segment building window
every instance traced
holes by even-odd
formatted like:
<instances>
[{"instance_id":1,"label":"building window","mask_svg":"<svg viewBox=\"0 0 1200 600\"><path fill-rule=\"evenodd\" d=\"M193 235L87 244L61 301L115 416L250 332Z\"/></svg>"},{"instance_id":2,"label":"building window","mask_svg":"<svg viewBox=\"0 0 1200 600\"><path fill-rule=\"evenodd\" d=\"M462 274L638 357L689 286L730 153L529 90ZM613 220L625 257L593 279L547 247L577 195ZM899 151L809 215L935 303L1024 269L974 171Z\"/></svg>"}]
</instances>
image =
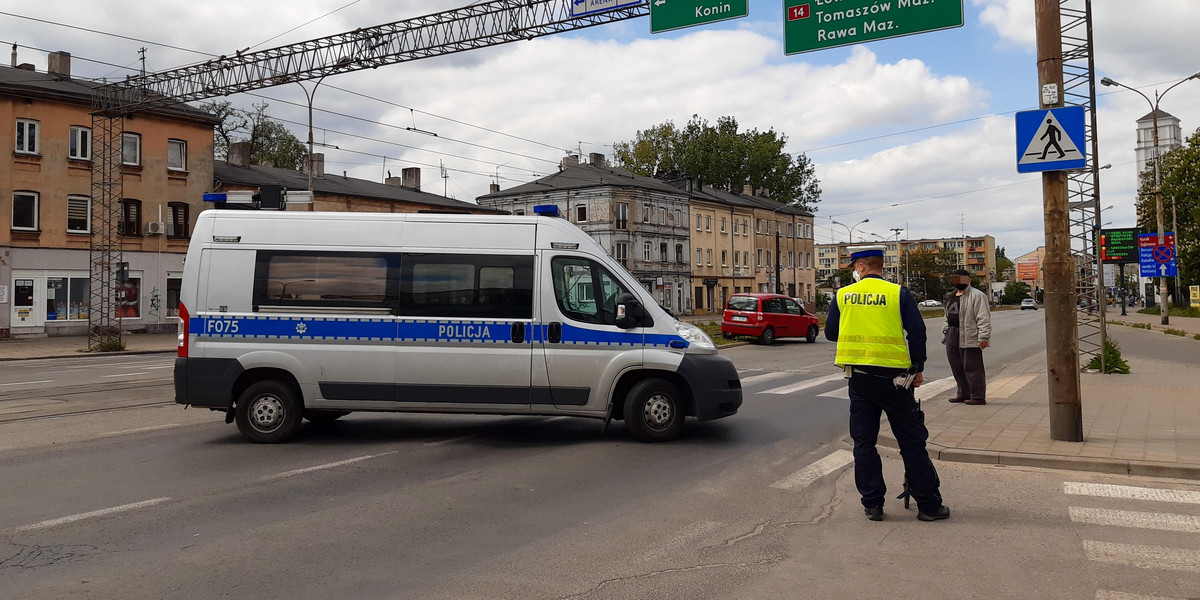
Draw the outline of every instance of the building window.
<instances>
[{"instance_id":1,"label":"building window","mask_svg":"<svg viewBox=\"0 0 1200 600\"><path fill-rule=\"evenodd\" d=\"M712 220L711 216L707 215L705 217L705 231L711 231L711 220Z\"/></svg>"},{"instance_id":2,"label":"building window","mask_svg":"<svg viewBox=\"0 0 1200 600\"><path fill-rule=\"evenodd\" d=\"M763 233L763 226L764 220L762 219L756 219L756 233Z\"/></svg>"},{"instance_id":3,"label":"building window","mask_svg":"<svg viewBox=\"0 0 1200 600\"><path fill-rule=\"evenodd\" d=\"M186 171L186 165L187 145L185 140L168 139L168 143L167 166L169 170Z\"/></svg>"},{"instance_id":4,"label":"building window","mask_svg":"<svg viewBox=\"0 0 1200 600\"><path fill-rule=\"evenodd\" d=\"M684 259L683 244L676 244L676 263L682 264L685 262Z\"/></svg>"},{"instance_id":5,"label":"building window","mask_svg":"<svg viewBox=\"0 0 1200 600\"><path fill-rule=\"evenodd\" d=\"M619 230L626 230L628 227L628 203L618 202L615 206L615 228Z\"/></svg>"},{"instance_id":6,"label":"building window","mask_svg":"<svg viewBox=\"0 0 1200 600\"><path fill-rule=\"evenodd\" d=\"M651 252L652 246L651 242L647 241L648 242L644 242L643 251L643 261L651 261Z\"/></svg>"},{"instance_id":7,"label":"building window","mask_svg":"<svg viewBox=\"0 0 1200 600\"><path fill-rule=\"evenodd\" d=\"M710 249L706 250L707 261L706 265L711 267L713 265L712 258L712 251L713 250Z\"/></svg>"},{"instance_id":8,"label":"building window","mask_svg":"<svg viewBox=\"0 0 1200 600\"><path fill-rule=\"evenodd\" d=\"M721 266L726 268L727 264L727 251L723 250L722 249L721 256Z\"/></svg>"},{"instance_id":9,"label":"building window","mask_svg":"<svg viewBox=\"0 0 1200 600\"><path fill-rule=\"evenodd\" d=\"M697 257L696 262L697 266L703 266L703 249L697 249L696 252Z\"/></svg>"},{"instance_id":10,"label":"building window","mask_svg":"<svg viewBox=\"0 0 1200 600\"><path fill-rule=\"evenodd\" d=\"M85 234L90 233L91 209L91 205L90 198L85 196L67 196L67 219L66 228L68 233L80 233Z\"/></svg>"},{"instance_id":11,"label":"building window","mask_svg":"<svg viewBox=\"0 0 1200 600\"><path fill-rule=\"evenodd\" d=\"M35 192L13 192L12 221L11 229L16 230L34 231L38 230L39 202L39 194Z\"/></svg>"},{"instance_id":12,"label":"building window","mask_svg":"<svg viewBox=\"0 0 1200 600\"><path fill-rule=\"evenodd\" d=\"M727 221L725 217L721 217L721 233L726 233L727 231Z\"/></svg>"},{"instance_id":13,"label":"building window","mask_svg":"<svg viewBox=\"0 0 1200 600\"><path fill-rule=\"evenodd\" d=\"M91 160L91 132L90 128L79 126L73 126L70 128L69 149L69 158L75 160Z\"/></svg>"},{"instance_id":14,"label":"building window","mask_svg":"<svg viewBox=\"0 0 1200 600\"><path fill-rule=\"evenodd\" d=\"M168 202L168 209L167 236L173 238L185 238L189 237L190 226L189 219L189 204L182 202Z\"/></svg>"},{"instance_id":15,"label":"building window","mask_svg":"<svg viewBox=\"0 0 1200 600\"><path fill-rule=\"evenodd\" d=\"M132 165L136 166L141 164L141 138L140 134L132 133L122 133L122 163L126 165Z\"/></svg>"},{"instance_id":16,"label":"building window","mask_svg":"<svg viewBox=\"0 0 1200 600\"><path fill-rule=\"evenodd\" d=\"M795 256L794 252L788 251L788 268L795 268Z\"/></svg>"},{"instance_id":17,"label":"building window","mask_svg":"<svg viewBox=\"0 0 1200 600\"><path fill-rule=\"evenodd\" d=\"M667 225L667 217L668 213L667 208L663 207L659 209L659 225Z\"/></svg>"},{"instance_id":18,"label":"building window","mask_svg":"<svg viewBox=\"0 0 1200 600\"><path fill-rule=\"evenodd\" d=\"M47 282L47 313L46 317L47 321L87 320L90 304L90 280L88 276L82 277L48 277Z\"/></svg>"},{"instance_id":19,"label":"building window","mask_svg":"<svg viewBox=\"0 0 1200 600\"><path fill-rule=\"evenodd\" d=\"M763 267L763 249L757 249L756 254L756 267Z\"/></svg>"},{"instance_id":20,"label":"building window","mask_svg":"<svg viewBox=\"0 0 1200 600\"><path fill-rule=\"evenodd\" d=\"M118 318L140 318L140 278L128 278L123 281L119 282L115 290L116 302L116 312L115 316Z\"/></svg>"},{"instance_id":21,"label":"building window","mask_svg":"<svg viewBox=\"0 0 1200 600\"><path fill-rule=\"evenodd\" d=\"M734 253L733 263L735 267L740 265L741 261L741 252L735 250Z\"/></svg>"},{"instance_id":22,"label":"building window","mask_svg":"<svg viewBox=\"0 0 1200 600\"><path fill-rule=\"evenodd\" d=\"M38 142L38 121L27 119L16 119L16 141L15 150L17 153L30 154L35 154L39 151Z\"/></svg>"},{"instance_id":23,"label":"building window","mask_svg":"<svg viewBox=\"0 0 1200 600\"><path fill-rule=\"evenodd\" d=\"M698 214L697 216L696 214L696 230L698 231L702 230L702 216Z\"/></svg>"},{"instance_id":24,"label":"building window","mask_svg":"<svg viewBox=\"0 0 1200 600\"><path fill-rule=\"evenodd\" d=\"M587 222L587 209L586 205L578 205L576 208L576 222Z\"/></svg>"},{"instance_id":25,"label":"building window","mask_svg":"<svg viewBox=\"0 0 1200 600\"><path fill-rule=\"evenodd\" d=\"M742 256L742 260L743 268L749 269L748 268L748 260L750 253L748 252L744 252Z\"/></svg>"},{"instance_id":26,"label":"building window","mask_svg":"<svg viewBox=\"0 0 1200 600\"><path fill-rule=\"evenodd\" d=\"M614 244L614 258L623 266L628 267L628 243L624 242L618 242Z\"/></svg>"},{"instance_id":27,"label":"building window","mask_svg":"<svg viewBox=\"0 0 1200 600\"><path fill-rule=\"evenodd\" d=\"M667 263L669 259L668 243L660 243L660 259L662 263Z\"/></svg>"},{"instance_id":28,"label":"building window","mask_svg":"<svg viewBox=\"0 0 1200 600\"><path fill-rule=\"evenodd\" d=\"M642 223L650 223L650 216L653 211L653 207L648 205L643 208L642 214Z\"/></svg>"},{"instance_id":29,"label":"building window","mask_svg":"<svg viewBox=\"0 0 1200 600\"><path fill-rule=\"evenodd\" d=\"M168 277L166 291L166 309L168 317L178 317L180 300L181 286L182 279L177 277Z\"/></svg>"},{"instance_id":30,"label":"building window","mask_svg":"<svg viewBox=\"0 0 1200 600\"><path fill-rule=\"evenodd\" d=\"M787 234L786 234L788 238L793 238L794 236L794 224L789 222L787 225Z\"/></svg>"},{"instance_id":31,"label":"building window","mask_svg":"<svg viewBox=\"0 0 1200 600\"><path fill-rule=\"evenodd\" d=\"M141 204L140 200L130 199L123 199L121 202L121 211L120 234L129 237L141 237Z\"/></svg>"}]
</instances>

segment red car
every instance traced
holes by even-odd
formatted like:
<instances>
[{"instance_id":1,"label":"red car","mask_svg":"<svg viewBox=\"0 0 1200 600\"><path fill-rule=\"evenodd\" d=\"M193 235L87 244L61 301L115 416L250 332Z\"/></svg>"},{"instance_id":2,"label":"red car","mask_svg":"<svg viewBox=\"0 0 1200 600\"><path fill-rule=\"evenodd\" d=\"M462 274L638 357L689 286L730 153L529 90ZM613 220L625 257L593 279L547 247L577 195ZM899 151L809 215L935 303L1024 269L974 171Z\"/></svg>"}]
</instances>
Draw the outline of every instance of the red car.
<instances>
[{"instance_id":1,"label":"red car","mask_svg":"<svg viewBox=\"0 0 1200 600\"><path fill-rule=\"evenodd\" d=\"M763 293L739 293L731 296L724 311L721 329L723 336L727 338L742 336L756 337L763 344L770 345L779 337L805 337L809 343L815 342L819 333L819 322L817 317L806 311L802 305L794 299L784 295Z\"/></svg>"}]
</instances>

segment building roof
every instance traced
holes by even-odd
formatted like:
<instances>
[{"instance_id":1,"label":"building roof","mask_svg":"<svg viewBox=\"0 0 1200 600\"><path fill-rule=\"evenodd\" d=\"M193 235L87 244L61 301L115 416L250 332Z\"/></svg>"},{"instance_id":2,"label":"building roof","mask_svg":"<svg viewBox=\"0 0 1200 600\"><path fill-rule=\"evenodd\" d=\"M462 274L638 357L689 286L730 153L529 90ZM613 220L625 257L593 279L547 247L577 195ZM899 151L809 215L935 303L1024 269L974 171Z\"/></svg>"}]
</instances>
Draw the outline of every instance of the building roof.
<instances>
[{"instance_id":1,"label":"building roof","mask_svg":"<svg viewBox=\"0 0 1200 600\"><path fill-rule=\"evenodd\" d=\"M1153 122L1156 112L1158 120L1170 119L1179 120L1178 118L1160 109L1156 109L1148 113L1144 116L1135 121L1139 123L1146 121L1146 122Z\"/></svg>"},{"instance_id":2,"label":"building roof","mask_svg":"<svg viewBox=\"0 0 1200 600\"><path fill-rule=\"evenodd\" d=\"M521 196L538 193L599 187L630 187L665 193L682 194L681 190L656 179L642 176L620 168L608 166L600 167L587 164L565 165L557 172L534 181L501 191L481 196L477 200L490 199L500 199L516 196Z\"/></svg>"},{"instance_id":3,"label":"building roof","mask_svg":"<svg viewBox=\"0 0 1200 600\"><path fill-rule=\"evenodd\" d=\"M778 202L767 198L738 194L714 188L710 186L703 186L699 189L692 188L690 192L691 197L743 208L761 209L798 216L812 217L813 213L788 205L782 205ZM670 185L684 191L688 190L688 179L677 179L666 182Z\"/></svg>"},{"instance_id":4,"label":"building roof","mask_svg":"<svg viewBox=\"0 0 1200 600\"><path fill-rule=\"evenodd\" d=\"M7 95L34 97L75 104L82 104L90 107L93 99L93 90L105 84L98 82L7 66L0 66L0 94ZM179 103L146 112L163 117L184 118L211 125L221 122L215 115L183 103Z\"/></svg>"},{"instance_id":5,"label":"building roof","mask_svg":"<svg viewBox=\"0 0 1200 600\"><path fill-rule=\"evenodd\" d=\"M313 177L314 194L338 195L426 205L433 209L483 212L501 214L505 212L410 188L380 183L367 180L327 174L323 177ZM236 166L226 161L214 161L214 177L218 184L255 186L270 185L279 185L292 190L308 190L308 175L303 172L285 168L254 165L246 167Z\"/></svg>"}]
</instances>

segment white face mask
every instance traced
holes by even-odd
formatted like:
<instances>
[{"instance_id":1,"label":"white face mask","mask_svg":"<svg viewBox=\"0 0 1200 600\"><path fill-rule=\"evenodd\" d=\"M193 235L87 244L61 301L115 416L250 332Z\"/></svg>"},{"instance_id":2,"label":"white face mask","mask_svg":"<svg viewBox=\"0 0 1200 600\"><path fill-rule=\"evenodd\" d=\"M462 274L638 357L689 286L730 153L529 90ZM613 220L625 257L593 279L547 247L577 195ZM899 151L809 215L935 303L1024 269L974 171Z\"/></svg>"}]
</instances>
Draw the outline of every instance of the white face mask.
<instances>
[{"instance_id":1,"label":"white face mask","mask_svg":"<svg viewBox=\"0 0 1200 600\"><path fill-rule=\"evenodd\" d=\"M852 273L852 277L855 282L857 282L861 281L862 277L862 276L857 270L853 270Z\"/></svg>"}]
</instances>

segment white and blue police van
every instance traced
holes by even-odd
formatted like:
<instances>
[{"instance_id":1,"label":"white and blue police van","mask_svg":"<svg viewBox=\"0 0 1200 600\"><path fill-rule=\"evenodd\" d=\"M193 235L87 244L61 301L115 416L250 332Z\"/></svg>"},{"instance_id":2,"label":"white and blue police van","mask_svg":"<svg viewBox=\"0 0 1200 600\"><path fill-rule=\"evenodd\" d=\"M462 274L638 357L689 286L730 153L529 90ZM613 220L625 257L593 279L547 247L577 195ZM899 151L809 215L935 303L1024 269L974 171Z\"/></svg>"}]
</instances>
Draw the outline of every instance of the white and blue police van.
<instances>
[{"instance_id":1,"label":"white and blue police van","mask_svg":"<svg viewBox=\"0 0 1200 600\"><path fill-rule=\"evenodd\" d=\"M742 402L741 384L734 365L701 329L678 320L656 302L625 269L580 229L556 216L510 216L209 210L199 214L185 261L179 309L181 320L174 380L176 403L223 412L251 442L272 443L291 440L303 420L328 422L355 411L373 411L568 416L623 420L631 436L649 443L677 438L687 416L706 421L735 414Z\"/></svg>"}]
</instances>

